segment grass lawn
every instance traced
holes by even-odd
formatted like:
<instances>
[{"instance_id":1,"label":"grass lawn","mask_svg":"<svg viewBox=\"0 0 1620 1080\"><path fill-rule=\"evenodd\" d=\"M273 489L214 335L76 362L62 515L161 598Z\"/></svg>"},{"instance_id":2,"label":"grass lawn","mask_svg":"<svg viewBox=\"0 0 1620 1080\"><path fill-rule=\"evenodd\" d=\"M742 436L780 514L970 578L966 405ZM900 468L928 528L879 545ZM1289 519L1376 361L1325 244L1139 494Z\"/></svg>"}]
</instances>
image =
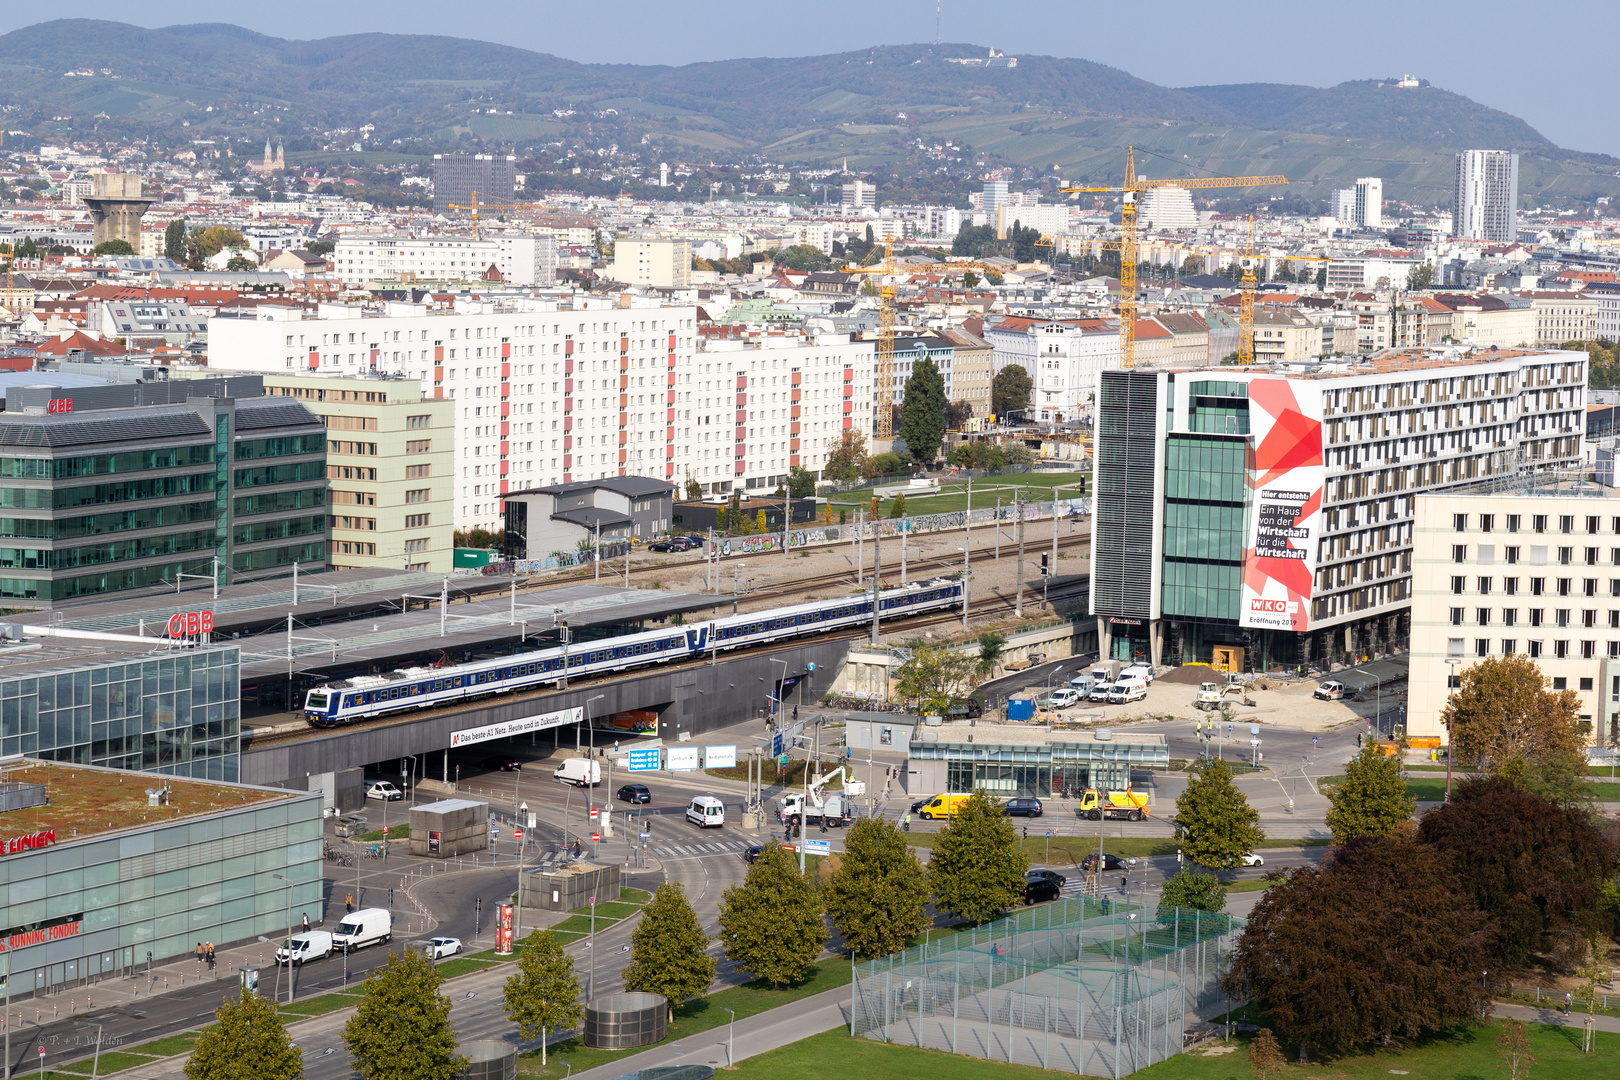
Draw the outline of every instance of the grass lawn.
<instances>
[{"instance_id":1,"label":"grass lawn","mask_svg":"<svg viewBox=\"0 0 1620 1080\"><path fill-rule=\"evenodd\" d=\"M589 933L592 928L592 920L587 916L574 915L552 927L553 932L571 933L576 934ZM599 933L619 920L604 918L599 914L595 921L595 930Z\"/></svg>"},{"instance_id":2,"label":"grass lawn","mask_svg":"<svg viewBox=\"0 0 1620 1080\"><path fill-rule=\"evenodd\" d=\"M824 1080L831 1076L854 1076L866 1080L915 1080L921 1076L934 1080L982 1080L987 1077L1008 1080L1046 1080L1071 1074L1051 1072L1032 1067L885 1043L865 1038L850 1038L847 1029L841 1027L739 1062L728 1075L743 1080Z\"/></svg>"},{"instance_id":3,"label":"grass lawn","mask_svg":"<svg viewBox=\"0 0 1620 1080\"><path fill-rule=\"evenodd\" d=\"M110 1051L104 1049L99 1058L99 1074L102 1075L151 1064L153 1058L122 1051ZM64 1067L62 1071L67 1074L88 1077L97 1063L93 1058Z\"/></svg>"},{"instance_id":4,"label":"grass lawn","mask_svg":"<svg viewBox=\"0 0 1620 1080\"><path fill-rule=\"evenodd\" d=\"M339 992L327 994L281 1006L279 1011L282 1016L288 1019L311 1017L321 1015L360 1003L365 994L356 992L346 993Z\"/></svg>"},{"instance_id":5,"label":"grass lawn","mask_svg":"<svg viewBox=\"0 0 1620 1080\"><path fill-rule=\"evenodd\" d=\"M632 915L641 908L639 904L628 903L617 901L597 903L595 910L598 926L602 924L604 918L616 921ZM574 910L574 914L589 917L592 913L589 905Z\"/></svg>"},{"instance_id":6,"label":"grass lawn","mask_svg":"<svg viewBox=\"0 0 1620 1080\"><path fill-rule=\"evenodd\" d=\"M391 826L387 830L387 838L391 840L402 839L409 839L409 827L408 822ZM361 835L359 839L369 842L374 842L384 840L383 830L379 829Z\"/></svg>"},{"instance_id":7,"label":"grass lawn","mask_svg":"<svg viewBox=\"0 0 1620 1080\"><path fill-rule=\"evenodd\" d=\"M975 508L994 507L999 496L1005 506L1015 500L1015 489L1021 489L1026 501L1046 501L1052 497L1052 488L1061 485L1076 485L1085 477L1090 492L1090 473L1043 473L989 478L974 481L972 501ZM906 511L910 516L965 510L968 504L966 481L952 481L941 485L940 495L906 497ZM848 492L832 499L833 507L867 507L872 496L867 492ZM887 518L894 500L883 499L879 512ZM1080 497L1078 486L1060 493L1061 498Z\"/></svg>"},{"instance_id":8,"label":"grass lawn","mask_svg":"<svg viewBox=\"0 0 1620 1080\"><path fill-rule=\"evenodd\" d=\"M495 965L489 961L479 960L466 956L461 956L450 959L438 964L436 969L443 978L448 979L478 971L486 970Z\"/></svg>"},{"instance_id":9,"label":"grass lawn","mask_svg":"<svg viewBox=\"0 0 1620 1080\"><path fill-rule=\"evenodd\" d=\"M481 960L500 963L511 962L515 959L515 954L511 956L505 956L497 955L492 948L477 953L467 954L466 959Z\"/></svg>"},{"instance_id":10,"label":"grass lawn","mask_svg":"<svg viewBox=\"0 0 1620 1080\"><path fill-rule=\"evenodd\" d=\"M1392 1049L1301 1068L1292 1062L1297 1053L1292 1047L1285 1051L1291 1062L1280 1074L1307 1080L1386 1080L1394 1073L1408 1075L1415 1080L1471 1080L1504 1075L1494 1045L1501 1028L1494 1023L1484 1028L1450 1033L1424 1040L1402 1049ZM1528 1026L1532 1054L1538 1059L1529 1074L1536 1080L1582 1080L1603 1074L1620 1048L1620 1035L1598 1031L1594 1055L1580 1052L1581 1029L1532 1024ZM1139 1080L1251 1080L1253 1075L1246 1062L1246 1037L1233 1052L1209 1053L1224 1046L1203 1047L1133 1074Z\"/></svg>"},{"instance_id":11,"label":"grass lawn","mask_svg":"<svg viewBox=\"0 0 1620 1080\"><path fill-rule=\"evenodd\" d=\"M1263 890L1270 887L1274 882L1262 879L1254 879L1250 878L1221 883L1229 893L1243 893Z\"/></svg>"},{"instance_id":12,"label":"grass lawn","mask_svg":"<svg viewBox=\"0 0 1620 1080\"><path fill-rule=\"evenodd\" d=\"M189 1052L194 1046L198 1037L197 1031L168 1037L131 1048L129 1052L156 1057L165 1057Z\"/></svg>"},{"instance_id":13,"label":"grass lawn","mask_svg":"<svg viewBox=\"0 0 1620 1080\"><path fill-rule=\"evenodd\" d=\"M1030 836L1022 841L1024 850L1033 862L1067 863L1075 866L1083 856L1097 852L1098 839L1091 835L1053 836L1049 842L1044 835L1046 828L1037 820L1030 823ZM1109 836L1103 835L1103 852L1127 858L1138 858L1176 855L1179 846L1173 839ZM1328 839L1270 839L1262 842L1256 849L1287 849L1328 846ZM936 834L914 832L908 835L908 844L919 847L931 847ZM1089 832L1106 823L1081 822L1082 830ZM1072 834L1075 824L1069 821L1063 828ZM1046 857L1050 843L1050 860Z\"/></svg>"},{"instance_id":14,"label":"grass lawn","mask_svg":"<svg viewBox=\"0 0 1620 1080\"><path fill-rule=\"evenodd\" d=\"M647 903L650 899L652 894L648 891L631 888L621 888L620 897L621 901L639 905Z\"/></svg>"}]
</instances>

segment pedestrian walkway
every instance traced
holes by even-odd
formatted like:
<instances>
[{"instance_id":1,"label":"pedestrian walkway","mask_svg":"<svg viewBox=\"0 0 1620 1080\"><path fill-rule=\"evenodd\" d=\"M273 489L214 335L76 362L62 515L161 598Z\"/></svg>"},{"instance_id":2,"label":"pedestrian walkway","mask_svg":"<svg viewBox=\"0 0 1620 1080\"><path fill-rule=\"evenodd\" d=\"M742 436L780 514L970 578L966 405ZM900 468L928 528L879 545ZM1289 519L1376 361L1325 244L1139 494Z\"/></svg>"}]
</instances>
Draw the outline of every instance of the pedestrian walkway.
<instances>
[{"instance_id":1,"label":"pedestrian walkway","mask_svg":"<svg viewBox=\"0 0 1620 1080\"><path fill-rule=\"evenodd\" d=\"M1528 1023L1538 1023L1557 1026L1580 1027L1586 1023L1587 1015L1577 1004L1569 1015L1564 1014L1561 1007L1527 1005L1497 1002L1493 1006L1493 1014L1499 1018L1513 1018ZM1608 1032L1620 1032L1620 1018L1595 1013L1592 1018L1596 1030Z\"/></svg>"}]
</instances>

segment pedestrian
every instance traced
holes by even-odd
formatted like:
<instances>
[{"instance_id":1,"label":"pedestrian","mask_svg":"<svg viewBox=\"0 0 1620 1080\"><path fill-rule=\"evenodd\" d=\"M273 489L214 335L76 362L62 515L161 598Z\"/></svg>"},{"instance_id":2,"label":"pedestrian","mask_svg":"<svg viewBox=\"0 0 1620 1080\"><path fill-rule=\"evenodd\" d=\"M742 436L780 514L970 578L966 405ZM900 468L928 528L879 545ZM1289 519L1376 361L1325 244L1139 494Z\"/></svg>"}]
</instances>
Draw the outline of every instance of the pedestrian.
<instances>
[{"instance_id":1,"label":"pedestrian","mask_svg":"<svg viewBox=\"0 0 1620 1080\"><path fill-rule=\"evenodd\" d=\"M1128 875L1122 874L1121 881L1121 889L1122 893L1128 893Z\"/></svg>"},{"instance_id":2,"label":"pedestrian","mask_svg":"<svg viewBox=\"0 0 1620 1080\"><path fill-rule=\"evenodd\" d=\"M195 949L195 958L200 965L204 959L204 949L202 941L197 941Z\"/></svg>"},{"instance_id":3,"label":"pedestrian","mask_svg":"<svg viewBox=\"0 0 1620 1080\"><path fill-rule=\"evenodd\" d=\"M1571 1012L1572 995L1567 990L1564 999L1564 1008L1563 1010L1566 1016Z\"/></svg>"},{"instance_id":4,"label":"pedestrian","mask_svg":"<svg viewBox=\"0 0 1620 1080\"><path fill-rule=\"evenodd\" d=\"M911 815L909 811L903 815L903 831L909 832L911 824Z\"/></svg>"},{"instance_id":5,"label":"pedestrian","mask_svg":"<svg viewBox=\"0 0 1620 1080\"><path fill-rule=\"evenodd\" d=\"M345 905L346 913L352 913L354 909L354 898L352 892L346 893L345 900Z\"/></svg>"},{"instance_id":6,"label":"pedestrian","mask_svg":"<svg viewBox=\"0 0 1620 1080\"><path fill-rule=\"evenodd\" d=\"M215 950L213 944L209 941L205 947L206 960L209 971L212 972L216 969Z\"/></svg>"},{"instance_id":7,"label":"pedestrian","mask_svg":"<svg viewBox=\"0 0 1620 1080\"><path fill-rule=\"evenodd\" d=\"M302 913L302 932L307 934L310 929L310 921L307 913Z\"/></svg>"}]
</instances>

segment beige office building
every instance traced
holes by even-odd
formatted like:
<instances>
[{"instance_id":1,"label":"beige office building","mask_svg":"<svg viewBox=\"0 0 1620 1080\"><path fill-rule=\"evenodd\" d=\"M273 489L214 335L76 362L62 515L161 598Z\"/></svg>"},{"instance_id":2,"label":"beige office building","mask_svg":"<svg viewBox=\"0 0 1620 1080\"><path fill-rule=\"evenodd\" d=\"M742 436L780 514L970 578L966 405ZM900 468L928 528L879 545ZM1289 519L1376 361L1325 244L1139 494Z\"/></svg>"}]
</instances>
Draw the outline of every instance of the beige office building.
<instances>
[{"instance_id":1,"label":"beige office building","mask_svg":"<svg viewBox=\"0 0 1620 1080\"><path fill-rule=\"evenodd\" d=\"M1580 696L1579 716L1591 742L1613 746L1620 741L1620 490L1548 473L1516 485L1504 482L1418 496L1415 507L1408 735L1446 737L1441 717L1448 694L1469 667L1486 658L1517 654L1535 659L1554 690L1573 690Z\"/></svg>"},{"instance_id":2,"label":"beige office building","mask_svg":"<svg viewBox=\"0 0 1620 1080\"><path fill-rule=\"evenodd\" d=\"M422 397L420 380L349 375L334 376L270 372L263 375L266 396L291 396L322 418L327 428L328 514L328 562L333 569L376 567L449 573L453 567L454 401Z\"/></svg>"},{"instance_id":3,"label":"beige office building","mask_svg":"<svg viewBox=\"0 0 1620 1080\"><path fill-rule=\"evenodd\" d=\"M664 288L677 288L691 285L691 242L683 239L642 239L620 238L614 242L615 261L607 268L607 276L614 281Z\"/></svg>"}]
</instances>

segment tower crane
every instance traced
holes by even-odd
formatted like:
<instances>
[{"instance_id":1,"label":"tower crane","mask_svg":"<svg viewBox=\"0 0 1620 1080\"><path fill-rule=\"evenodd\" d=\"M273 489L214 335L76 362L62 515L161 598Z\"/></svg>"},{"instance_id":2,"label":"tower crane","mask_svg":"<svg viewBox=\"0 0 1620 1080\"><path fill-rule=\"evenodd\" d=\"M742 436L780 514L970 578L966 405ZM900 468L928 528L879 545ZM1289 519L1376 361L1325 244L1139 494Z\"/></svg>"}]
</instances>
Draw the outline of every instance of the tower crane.
<instances>
[{"instance_id":1,"label":"tower crane","mask_svg":"<svg viewBox=\"0 0 1620 1080\"><path fill-rule=\"evenodd\" d=\"M1256 271L1259 261L1255 248L1254 217L1250 215L1244 245L1235 251L1212 246L1204 246L1200 250L1215 254L1225 253L1238 255L1242 275L1240 281L1240 308L1238 366L1252 366L1255 361L1255 323L1254 308L1258 281ZM1332 262L1331 257L1296 255L1286 255L1283 261Z\"/></svg>"},{"instance_id":2,"label":"tower crane","mask_svg":"<svg viewBox=\"0 0 1620 1080\"><path fill-rule=\"evenodd\" d=\"M474 239L479 239L479 212L492 210L505 211L531 210L532 206L527 204L495 203L481 201L479 192L475 190L471 194L471 200L470 205L449 204L449 210L470 210Z\"/></svg>"},{"instance_id":3,"label":"tower crane","mask_svg":"<svg viewBox=\"0 0 1620 1080\"><path fill-rule=\"evenodd\" d=\"M1160 188L1202 189L1284 185L1288 183L1284 176L1212 177L1152 180L1136 173L1133 146L1128 146L1125 181L1121 186L1097 187L1085 186L1061 188L1061 192L1067 194L1112 192L1122 194L1120 252L1120 270L1121 288L1119 306L1122 368L1133 369L1135 360L1136 280L1138 250L1137 215L1140 198L1148 190Z\"/></svg>"}]
</instances>

